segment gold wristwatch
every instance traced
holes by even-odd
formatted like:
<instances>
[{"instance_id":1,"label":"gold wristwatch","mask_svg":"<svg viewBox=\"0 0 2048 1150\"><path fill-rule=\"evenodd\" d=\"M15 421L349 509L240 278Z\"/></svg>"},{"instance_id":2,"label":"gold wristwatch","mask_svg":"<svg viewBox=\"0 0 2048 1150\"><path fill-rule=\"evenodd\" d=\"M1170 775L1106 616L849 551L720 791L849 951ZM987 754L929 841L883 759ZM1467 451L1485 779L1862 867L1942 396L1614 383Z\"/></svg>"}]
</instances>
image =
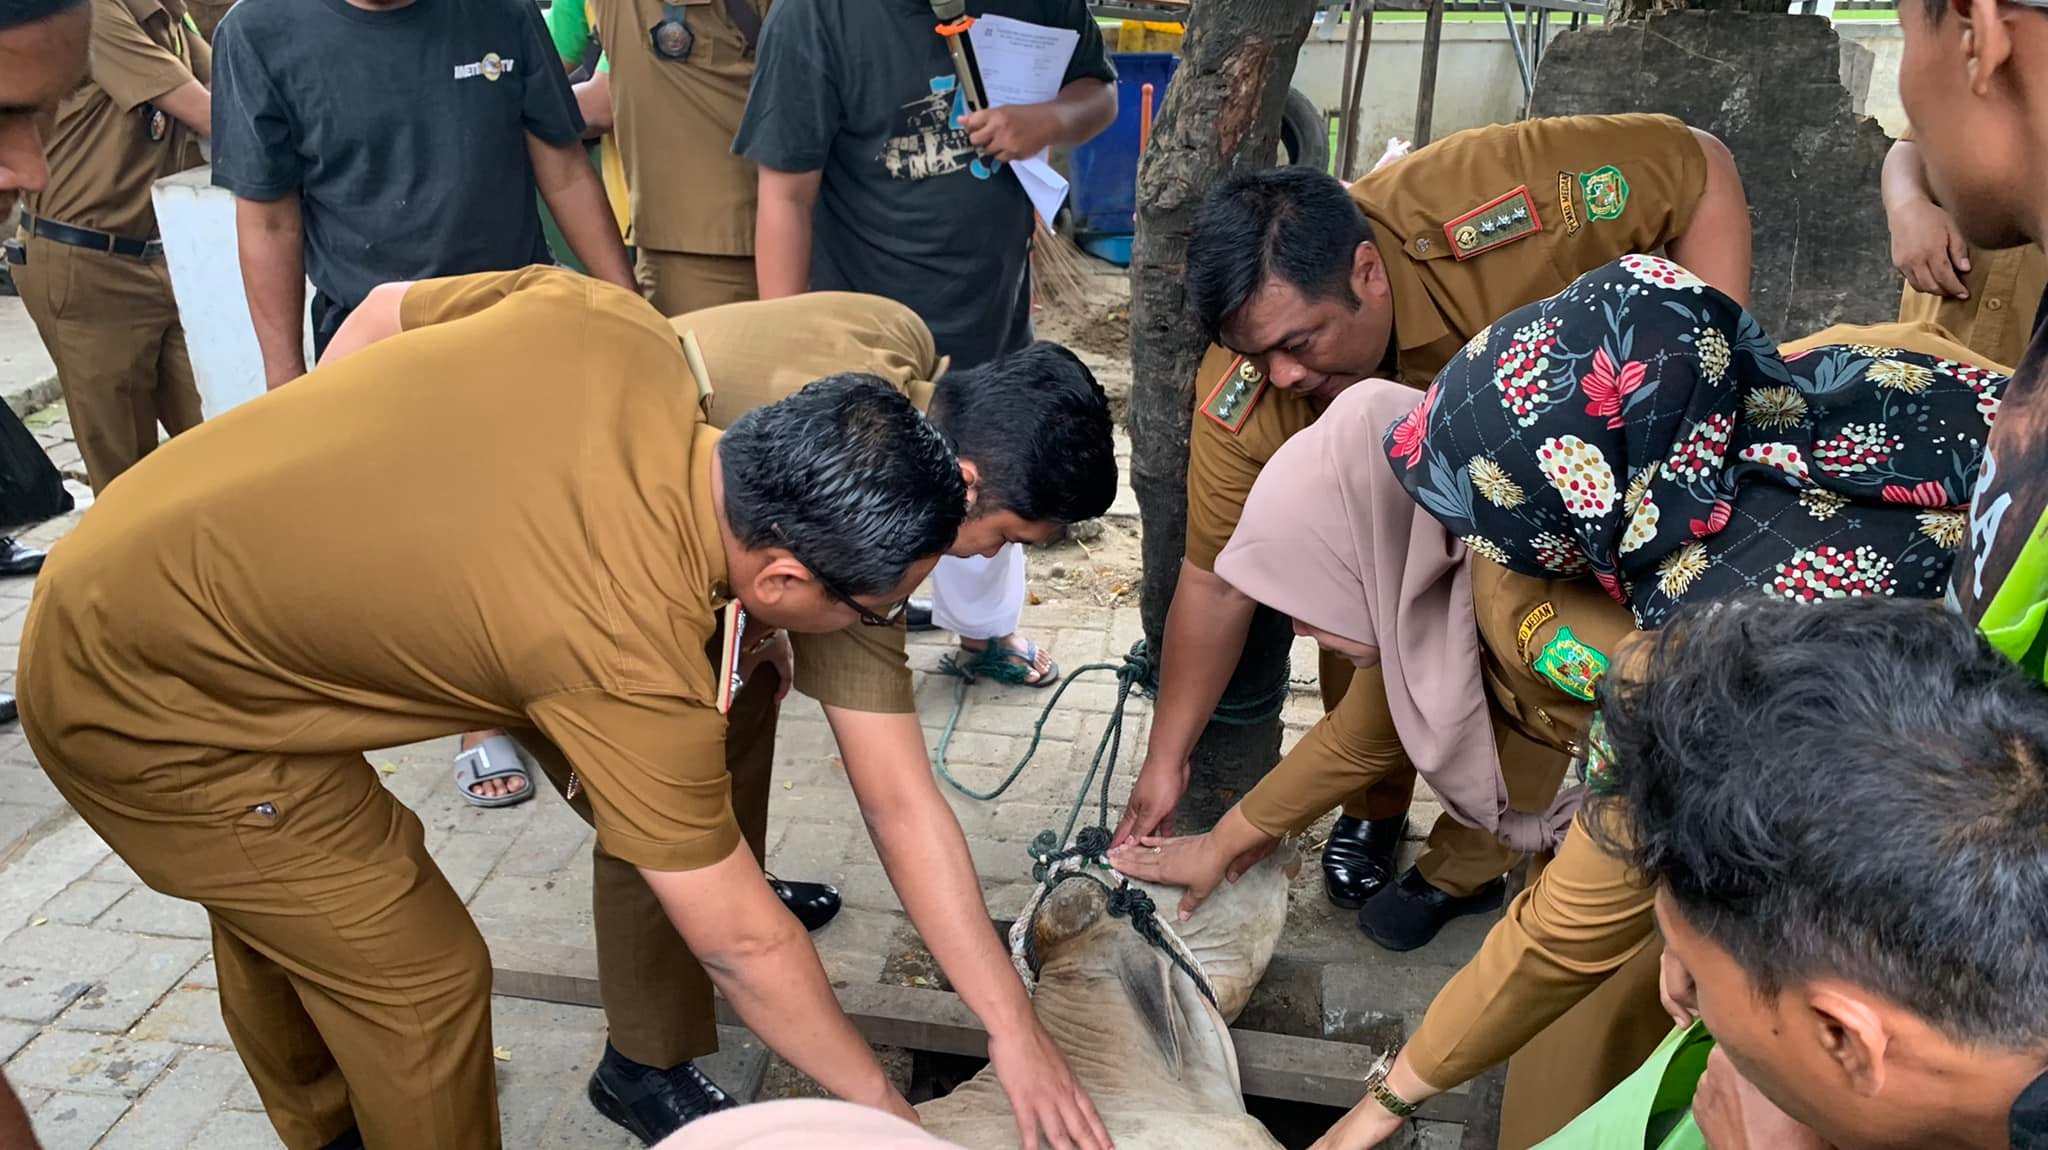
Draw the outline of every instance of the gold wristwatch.
<instances>
[{"instance_id":1,"label":"gold wristwatch","mask_svg":"<svg viewBox=\"0 0 2048 1150\"><path fill-rule=\"evenodd\" d=\"M1364 1093L1390 1113L1402 1119L1411 1118L1418 1110L1418 1105L1405 1100L1388 1086L1386 1081L1394 1062L1398 1047L1384 1053L1369 1072L1364 1082Z\"/></svg>"}]
</instances>

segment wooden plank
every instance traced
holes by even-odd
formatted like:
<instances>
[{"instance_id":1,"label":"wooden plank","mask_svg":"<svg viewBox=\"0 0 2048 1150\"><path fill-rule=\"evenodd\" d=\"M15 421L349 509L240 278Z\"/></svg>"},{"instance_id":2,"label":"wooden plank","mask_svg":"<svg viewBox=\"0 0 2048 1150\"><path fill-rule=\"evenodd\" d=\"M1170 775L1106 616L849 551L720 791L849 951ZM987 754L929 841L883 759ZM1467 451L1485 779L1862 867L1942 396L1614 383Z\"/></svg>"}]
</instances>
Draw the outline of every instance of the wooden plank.
<instances>
[{"instance_id":1,"label":"wooden plank","mask_svg":"<svg viewBox=\"0 0 2048 1150\"><path fill-rule=\"evenodd\" d=\"M1232 1032L1245 1093L1256 1096L1347 1108L1362 1098L1362 1081L1380 1052L1352 1044L1239 1029ZM876 985L837 988L839 1003L864 1039L873 1044L986 1058L988 1038L978 1018L950 991ZM494 938L490 940L495 994L601 1009L594 949ZM1472 1111L1468 1097L1456 1092L1431 1100L1421 1111L1422 1118L1463 1123ZM745 1026L727 1001L716 1000L718 1020L726 1025Z\"/></svg>"}]
</instances>

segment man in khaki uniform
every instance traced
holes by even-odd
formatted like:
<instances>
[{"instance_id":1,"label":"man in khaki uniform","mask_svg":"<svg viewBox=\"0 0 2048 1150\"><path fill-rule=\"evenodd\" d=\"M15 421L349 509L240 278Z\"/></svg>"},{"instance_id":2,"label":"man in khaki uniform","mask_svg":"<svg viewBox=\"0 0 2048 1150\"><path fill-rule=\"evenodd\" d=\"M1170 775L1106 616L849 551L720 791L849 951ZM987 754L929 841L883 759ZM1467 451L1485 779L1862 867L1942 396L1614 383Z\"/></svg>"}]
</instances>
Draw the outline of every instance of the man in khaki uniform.
<instances>
[{"instance_id":1,"label":"man in khaki uniform","mask_svg":"<svg viewBox=\"0 0 2048 1150\"><path fill-rule=\"evenodd\" d=\"M771 301L728 304L671 320L713 428L790 397L820 377L851 370L884 381L925 412L956 447L970 511L947 550L955 554L983 554L1012 541L1040 541L1065 523L1101 514L1115 496L1116 472L1107 398L1077 357L1057 345L1040 343L982 368L949 373L927 327L909 308L884 298L850 293L820 293ZM867 810L887 811L906 836L877 835L880 850L915 921L963 923L987 918L961 836L931 833L954 818L933 778L916 709L902 623L793 636L795 687L823 703L854 790ZM609 1023L609 1048L589 1090L600 1110L651 1144L698 1114L730 1103L691 1063L718 1049L710 979L665 918L660 901L634 865L599 842L594 858L594 913L600 983ZM464 312L519 291L542 272L379 286L336 335L328 361L418 325L441 306L428 302L462 292ZM735 818L758 863L763 859L777 695L743 693L728 720L727 757ZM1006 1041L1015 1042L1022 1022L1005 1016L1016 981L992 935L935 929L925 932L935 956ZM557 788L567 790L568 764L528 741ZM786 672L790 659L767 651Z\"/></svg>"},{"instance_id":2,"label":"man in khaki uniform","mask_svg":"<svg viewBox=\"0 0 2048 1150\"><path fill-rule=\"evenodd\" d=\"M769 891L734 815L724 716L747 691L776 692L771 630L827 631L887 616L922 577L961 523L966 489L944 440L899 395L871 379L838 376L719 432L704 426L698 386L671 327L632 293L562 270L540 269L414 284L402 303L405 333L320 367L311 386L288 388L173 444L87 514L50 563L27 623L24 716L32 747L66 797L153 887L208 906L227 1025L288 1148L324 1147L358 1125L364 1145L435 1148L498 1146L485 943L424 850L421 824L383 789L360 752L493 724L517 730L559 772L608 854L634 867L725 995L766 1043L839 1096L909 1113L839 1009L805 934ZM1021 1114L1093 1114L1015 981L978 980L963 969L1017 1082ZM1008 969L975 898L946 927ZM879 838L940 838L866 796ZM1047 1122L1058 1134L1100 1147L1100 1131ZM523 460L513 498L494 460Z\"/></svg>"},{"instance_id":3,"label":"man in khaki uniform","mask_svg":"<svg viewBox=\"0 0 2048 1150\"><path fill-rule=\"evenodd\" d=\"M197 163L196 139L209 133L209 51L177 0L94 0L90 76L61 103L50 139L50 184L25 200L18 248L9 248L14 280L56 366L88 476L96 493L156 447L161 428L174 436L198 424L202 412L151 201L151 184Z\"/></svg>"},{"instance_id":4,"label":"man in khaki uniform","mask_svg":"<svg viewBox=\"0 0 2048 1150\"><path fill-rule=\"evenodd\" d=\"M1977 249L1965 240L1950 214L1935 200L1918 147L1910 130L1892 147L1883 168L1882 187L1895 264L1906 278L1899 313L1900 322L1932 322L1952 333L1961 344L2009 370L2020 362L2036 326L2039 309L2048 288L2048 255L2036 244L1998 250Z\"/></svg>"},{"instance_id":5,"label":"man in khaki uniform","mask_svg":"<svg viewBox=\"0 0 2048 1150\"><path fill-rule=\"evenodd\" d=\"M637 275L643 292L665 316L758 297L753 261L757 175L753 163L731 153L754 71L754 50L769 0L591 0L609 59L615 135L623 157L638 255Z\"/></svg>"},{"instance_id":6,"label":"man in khaki uniform","mask_svg":"<svg viewBox=\"0 0 2048 1150\"><path fill-rule=\"evenodd\" d=\"M1147 754L1117 841L1167 825L1186 786L1188 756L1222 694L1243 647L1256 606L1211 572L1265 460L1351 382L1375 374L1425 388L1448 359L1498 316L1562 290L1580 275L1623 255L1662 249L1741 302L1749 298L1750 238L1746 201L1732 158L1720 142L1669 117L1635 115L1537 120L1458 133L1362 178L1344 195L1336 181L1302 169L1279 169L1239 178L1210 196L1190 244L1189 288L1206 323L1226 347L1213 348L1198 372L1190 447L1187 552L1167 624L1160 690ZM1416 868L1390 882L1415 777L1399 771L1349 801L1325 851L1326 889L1338 906L1359 907L1367 935L1394 950L1421 946L1450 918L1499 905L1501 875L1515 859L1489 835L1440 819ZM1335 706L1349 679L1347 664L1321 660L1326 708ZM1530 794L1557 771L1547 754L1531 754Z\"/></svg>"}]
</instances>

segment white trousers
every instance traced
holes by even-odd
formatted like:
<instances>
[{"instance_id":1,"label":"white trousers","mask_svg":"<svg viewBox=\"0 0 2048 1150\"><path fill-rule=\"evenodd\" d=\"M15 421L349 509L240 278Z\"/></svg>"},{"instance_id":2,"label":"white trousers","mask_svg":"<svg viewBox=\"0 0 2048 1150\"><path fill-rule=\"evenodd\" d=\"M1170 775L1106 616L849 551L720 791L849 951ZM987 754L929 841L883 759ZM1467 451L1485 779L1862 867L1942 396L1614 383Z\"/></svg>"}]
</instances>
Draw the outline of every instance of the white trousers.
<instances>
[{"instance_id":1,"label":"white trousers","mask_svg":"<svg viewBox=\"0 0 2048 1150\"><path fill-rule=\"evenodd\" d=\"M992 558L942 556L931 576L933 595L933 618L936 626L970 640L993 640L1017 631L1025 598L1025 550L1020 544L1010 543L1001 548Z\"/></svg>"}]
</instances>

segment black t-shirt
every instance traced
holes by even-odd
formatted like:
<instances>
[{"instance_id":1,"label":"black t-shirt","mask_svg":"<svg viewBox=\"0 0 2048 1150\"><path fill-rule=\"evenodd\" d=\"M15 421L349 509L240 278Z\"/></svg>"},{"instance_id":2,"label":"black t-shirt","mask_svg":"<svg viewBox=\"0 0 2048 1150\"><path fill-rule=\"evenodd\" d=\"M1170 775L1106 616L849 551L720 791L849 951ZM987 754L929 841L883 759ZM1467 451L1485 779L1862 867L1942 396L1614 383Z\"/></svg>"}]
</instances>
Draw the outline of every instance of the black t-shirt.
<instances>
[{"instance_id":1,"label":"black t-shirt","mask_svg":"<svg viewBox=\"0 0 2048 1150\"><path fill-rule=\"evenodd\" d=\"M270 202L298 190L302 205L306 267L330 328L381 282L513 269L551 259L538 214L526 133L557 146L579 140L584 125L537 5L530 0L417 0L403 8L372 12L338 0L240 0L216 30L213 72L213 181L244 199Z\"/></svg>"},{"instance_id":2,"label":"black t-shirt","mask_svg":"<svg viewBox=\"0 0 2048 1150\"><path fill-rule=\"evenodd\" d=\"M1987 442L1973 498L1969 536L1959 551L1952 584L1952 601L1994 645L2039 678L2048 679L2048 298L2044 298L2040 322L2028 351L2001 395L1997 416Z\"/></svg>"},{"instance_id":3,"label":"black t-shirt","mask_svg":"<svg viewBox=\"0 0 2048 1150\"><path fill-rule=\"evenodd\" d=\"M823 172L813 235L811 288L880 294L913 308L931 328L939 351L967 368L1031 342L1029 256L1034 214L1028 195L1004 164L979 157L957 120L964 110L949 53L927 0L777 0L764 23L750 99L733 149L762 166L780 172ZM1098 27L1084 0L968 0L967 11L977 17L993 14L1080 33L1062 83L1084 78L1115 80Z\"/></svg>"}]
</instances>

